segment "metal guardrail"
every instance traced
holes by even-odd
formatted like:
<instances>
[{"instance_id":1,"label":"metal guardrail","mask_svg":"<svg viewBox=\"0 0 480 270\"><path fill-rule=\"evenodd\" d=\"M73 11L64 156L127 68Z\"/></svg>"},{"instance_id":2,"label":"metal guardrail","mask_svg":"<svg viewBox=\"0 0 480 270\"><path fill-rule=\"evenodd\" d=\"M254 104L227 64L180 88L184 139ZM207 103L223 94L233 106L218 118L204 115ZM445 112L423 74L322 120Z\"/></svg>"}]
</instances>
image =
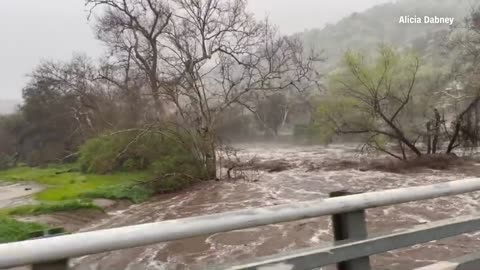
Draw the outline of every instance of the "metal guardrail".
<instances>
[{"instance_id":1,"label":"metal guardrail","mask_svg":"<svg viewBox=\"0 0 480 270\"><path fill-rule=\"evenodd\" d=\"M418 270L476 270L480 269L480 253L476 253L474 254L470 254L466 256L450 260L451 261L442 261L435 264L415 269Z\"/></svg>"},{"instance_id":2,"label":"metal guardrail","mask_svg":"<svg viewBox=\"0 0 480 270\"><path fill-rule=\"evenodd\" d=\"M262 259L242 266L226 267L228 269L287 269L291 270L310 269L337 263L339 269L351 270L370 269L368 256L379 253L437 239L480 230L480 215L452 219L419 226L403 231L399 231L385 236L367 237L363 211L366 209L466 193L480 190L480 178L475 178L423 186L402 188L398 189L351 195L263 208L250 209L196 217L79 233L48 238L9 243L0 245L0 268L39 264L92 254L135 247L211 234L329 215L333 215L336 222L335 236L337 241L344 240L331 247L316 248Z\"/></svg>"},{"instance_id":3,"label":"metal guardrail","mask_svg":"<svg viewBox=\"0 0 480 270\"><path fill-rule=\"evenodd\" d=\"M313 269L341 262L349 262L355 259L365 257L393 250L462 234L480 230L480 215L475 216L468 216L444 220L424 225L415 226L409 229L399 231L385 235L371 236L365 239L338 242L331 246L312 248L287 253L282 255L278 255L259 259L257 261L235 266L219 269L236 270L256 269L295 270L300 270ZM369 265L365 267L355 264L351 266L342 268L338 267L340 269L356 270L363 269L370 269ZM444 270L441 268L431 268L430 270ZM480 269L477 265L473 270ZM451 270L456 268L445 268Z\"/></svg>"}]
</instances>

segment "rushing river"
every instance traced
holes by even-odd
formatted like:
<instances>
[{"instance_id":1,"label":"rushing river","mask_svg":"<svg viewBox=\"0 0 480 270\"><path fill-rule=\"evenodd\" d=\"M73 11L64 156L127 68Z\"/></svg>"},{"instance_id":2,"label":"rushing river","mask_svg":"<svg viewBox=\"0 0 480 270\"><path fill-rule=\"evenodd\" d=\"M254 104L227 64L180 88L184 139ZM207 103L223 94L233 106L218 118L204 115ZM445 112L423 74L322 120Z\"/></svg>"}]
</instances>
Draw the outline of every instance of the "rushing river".
<instances>
[{"instance_id":1,"label":"rushing river","mask_svg":"<svg viewBox=\"0 0 480 270\"><path fill-rule=\"evenodd\" d=\"M431 170L405 174L397 174L374 171L363 172L355 169L329 170L321 170L321 164L326 161L354 161L364 158L354 146L304 147L292 146L251 145L238 147L240 156L244 159L257 158L261 160L283 159L294 165L293 169L275 173L252 172L252 176L260 181L211 182L200 185L192 189L175 195L161 196L148 202L132 206L126 209L109 213L109 217L87 227L84 231L160 221L254 207L267 206L324 198L332 191L347 190L355 192L365 192L455 180L476 174L475 170L435 171ZM72 263L75 270L94 269L130 269L206 269L208 264L218 265L229 262L274 254L279 252L318 245L331 241L331 225L328 217L313 219L261 227L253 229L224 233L143 247L105 253L75 259ZM395 229L405 228L418 224L472 213L479 210L479 193L468 194L369 210L367 214L369 233L389 232ZM371 257L376 269L410 269L447 258L452 258L477 250L480 246L480 234L470 234L417 246ZM315 171L311 169L316 163L320 169Z\"/></svg>"}]
</instances>

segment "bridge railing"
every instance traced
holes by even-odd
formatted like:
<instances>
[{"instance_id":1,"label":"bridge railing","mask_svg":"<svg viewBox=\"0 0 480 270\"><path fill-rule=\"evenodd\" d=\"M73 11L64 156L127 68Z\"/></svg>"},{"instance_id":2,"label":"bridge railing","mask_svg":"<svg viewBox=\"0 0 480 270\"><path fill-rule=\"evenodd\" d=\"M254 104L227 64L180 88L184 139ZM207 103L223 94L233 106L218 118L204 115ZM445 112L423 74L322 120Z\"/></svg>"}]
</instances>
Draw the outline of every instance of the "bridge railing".
<instances>
[{"instance_id":1,"label":"bridge railing","mask_svg":"<svg viewBox=\"0 0 480 270\"><path fill-rule=\"evenodd\" d=\"M269 207L242 210L210 215L108 229L77 233L68 235L9 243L0 245L0 268L6 268L33 264L37 269L56 261L98 253L130 248L218 233L323 216L333 216L335 242L332 246L311 248L265 258L260 258L242 265L235 266L213 267L208 269L287 269L291 270L306 269L313 269L337 263L339 269L352 270L370 269L369 256L388 251L430 241L480 230L480 215L459 217L417 226L385 235L367 236L363 210L367 209L466 193L480 190L480 178L475 178L437 184L358 194L332 194L336 197ZM460 266L466 265L473 260L460 259L452 262Z\"/></svg>"}]
</instances>

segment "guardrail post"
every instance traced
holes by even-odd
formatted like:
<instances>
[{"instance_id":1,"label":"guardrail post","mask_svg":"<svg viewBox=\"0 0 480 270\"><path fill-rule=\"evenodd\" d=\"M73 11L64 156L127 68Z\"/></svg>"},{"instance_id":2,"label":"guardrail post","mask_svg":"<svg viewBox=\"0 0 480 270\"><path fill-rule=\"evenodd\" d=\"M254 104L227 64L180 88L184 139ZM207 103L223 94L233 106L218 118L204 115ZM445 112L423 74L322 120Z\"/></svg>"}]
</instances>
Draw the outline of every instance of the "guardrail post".
<instances>
[{"instance_id":1,"label":"guardrail post","mask_svg":"<svg viewBox=\"0 0 480 270\"><path fill-rule=\"evenodd\" d=\"M68 259L61 259L63 260L54 261L50 262L40 263L32 265L32 270L68 270ZM33 232L29 234L31 240L32 239L36 239L41 238L52 237L65 234L65 230L62 228L53 228L46 230Z\"/></svg>"},{"instance_id":2,"label":"guardrail post","mask_svg":"<svg viewBox=\"0 0 480 270\"><path fill-rule=\"evenodd\" d=\"M368 236L365 215L365 210L356 211L340 214L332 215L332 223L334 238L335 241L347 240L359 240L364 239ZM371 270L369 256L337 263L337 270ZM337 197L351 195L355 194L345 191L330 192L330 197Z\"/></svg>"}]
</instances>

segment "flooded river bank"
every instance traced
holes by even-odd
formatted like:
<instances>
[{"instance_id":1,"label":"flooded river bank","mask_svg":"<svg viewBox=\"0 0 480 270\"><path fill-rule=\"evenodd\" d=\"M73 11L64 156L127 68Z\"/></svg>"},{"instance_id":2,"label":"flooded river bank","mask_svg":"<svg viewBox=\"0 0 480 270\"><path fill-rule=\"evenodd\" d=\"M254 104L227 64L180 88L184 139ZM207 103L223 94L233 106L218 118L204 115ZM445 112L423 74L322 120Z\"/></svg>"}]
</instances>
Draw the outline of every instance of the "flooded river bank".
<instances>
[{"instance_id":1,"label":"flooded river bank","mask_svg":"<svg viewBox=\"0 0 480 270\"><path fill-rule=\"evenodd\" d=\"M84 231L116 227L223 212L233 210L324 198L331 192L341 190L356 192L365 192L436 183L480 175L480 168L470 164L468 168L456 168L452 170L438 171L427 169L415 172L399 174L376 171L364 171L350 168L326 169L321 166L327 161L355 162L367 158L359 153L354 146L331 146L327 147L295 146L250 145L237 147L240 158L247 160L255 157L260 160L282 159L292 165L290 169L277 173L255 172L256 181L225 181L204 183L184 192L171 195L160 196L148 202L109 212L107 217L82 229ZM79 270L124 269L134 270L139 269L208 269L205 265L216 265L239 260L269 255L289 250L323 244L331 241L331 224L328 216L309 220L305 220L201 237L137 248L87 256L72 260L73 269ZM369 210L367 214L369 233L381 233L447 218L474 213L480 209L480 193L468 194ZM477 250L480 245L480 234L469 234L446 240L438 241L372 257L372 262L376 269L410 269L414 267L426 265L439 260L456 257Z\"/></svg>"}]
</instances>

